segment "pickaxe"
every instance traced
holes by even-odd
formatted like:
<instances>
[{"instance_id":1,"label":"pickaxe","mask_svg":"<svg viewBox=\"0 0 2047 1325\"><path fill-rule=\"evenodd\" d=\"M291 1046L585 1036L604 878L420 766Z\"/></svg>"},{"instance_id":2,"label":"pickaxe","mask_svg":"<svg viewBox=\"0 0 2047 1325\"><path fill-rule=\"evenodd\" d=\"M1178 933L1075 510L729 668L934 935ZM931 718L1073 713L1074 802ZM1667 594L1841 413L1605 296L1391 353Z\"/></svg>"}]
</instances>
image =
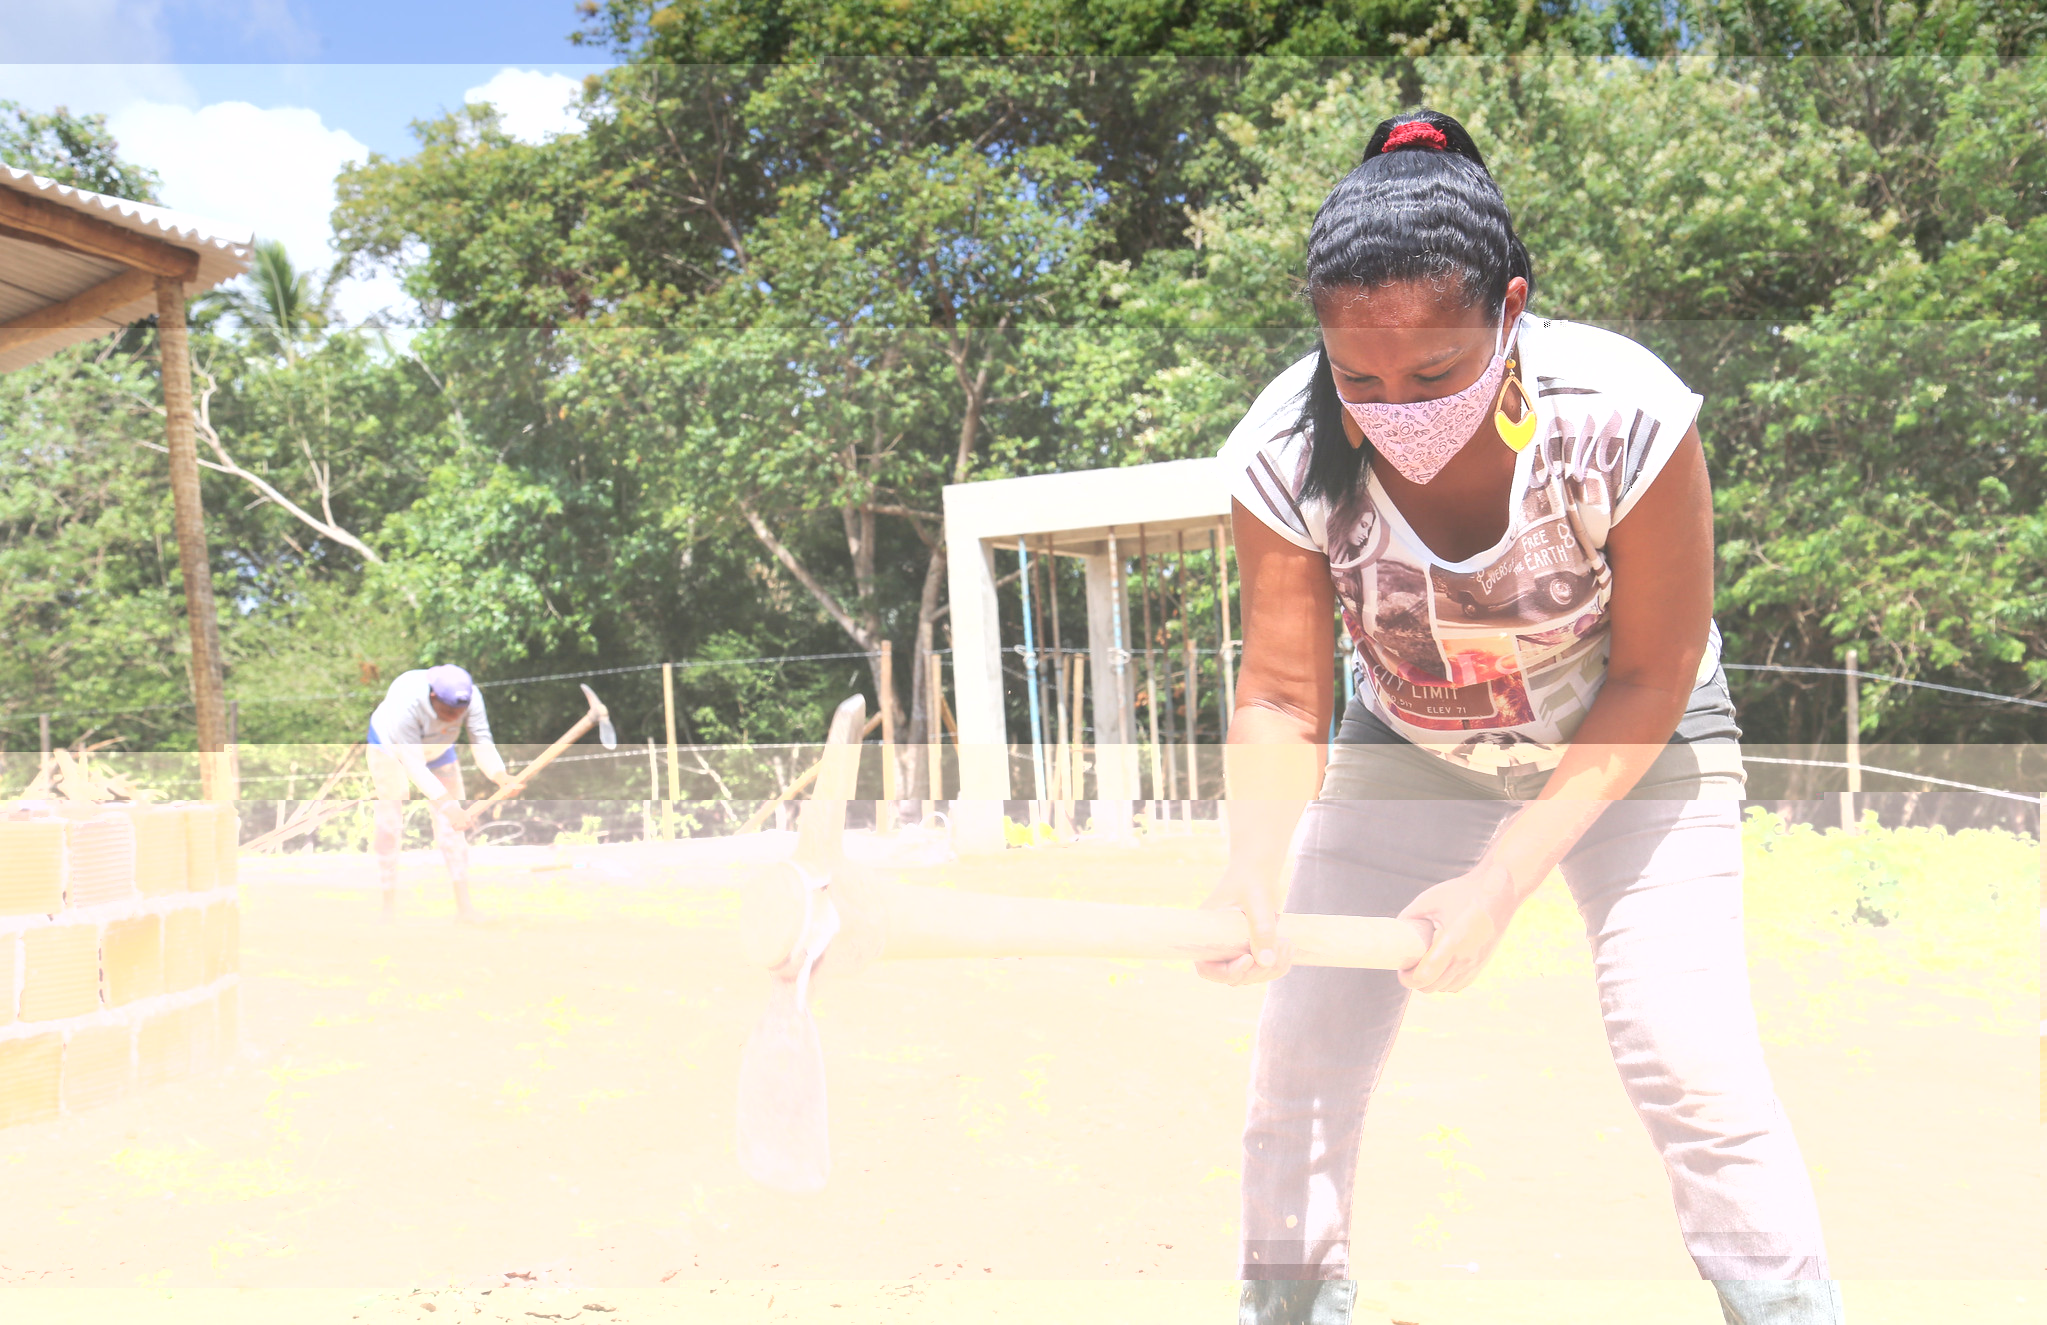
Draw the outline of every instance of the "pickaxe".
<instances>
[{"instance_id":1,"label":"pickaxe","mask_svg":"<svg viewBox=\"0 0 2047 1325\"><path fill-rule=\"evenodd\" d=\"M472 826L486 817L496 818L504 802L521 793L538 773L595 726L602 744L608 750L617 748L617 737L606 708L586 683L580 686L590 707L567 732L488 798L469 808L467 816Z\"/></svg>"},{"instance_id":2,"label":"pickaxe","mask_svg":"<svg viewBox=\"0 0 2047 1325\"><path fill-rule=\"evenodd\" d=\"M845 809L857 776L864 698L846 700L834 714L815 794L801 817L795 854L747 890L742 905L742 949L771 972L769 1007L743 1051L739 1073L738 1156L745 1171L766 1185L797 1192L820 1190L829 1174L830 1154L823 1058L808 1000L810 982L820 969L847 974L883 958L1053 955L1203 961L1232 959L1249 949L1249 929L1241 911L1222 908L1187 909L997 896L863 879L846 864L842 843ZM1278 924L1297 965L1400 970L1420 961L1432 935L1427 922L1368 917L1286 914Z\"/></svg>"}]
</instances>

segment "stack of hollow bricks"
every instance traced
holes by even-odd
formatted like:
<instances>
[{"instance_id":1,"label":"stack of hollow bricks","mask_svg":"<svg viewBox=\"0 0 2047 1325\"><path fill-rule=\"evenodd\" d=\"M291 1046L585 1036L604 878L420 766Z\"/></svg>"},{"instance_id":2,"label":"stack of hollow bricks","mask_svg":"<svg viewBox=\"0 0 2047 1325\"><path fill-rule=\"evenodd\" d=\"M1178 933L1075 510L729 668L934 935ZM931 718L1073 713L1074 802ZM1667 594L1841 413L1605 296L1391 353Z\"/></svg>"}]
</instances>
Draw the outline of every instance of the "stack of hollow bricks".
<instances>
[{"instance_id":1,"label":"stack of hollow bricks","mask_svg":"<svg viewBox=\"0 0 2047 1325\"><path fill-rule=\"evenodd\" d=\"M239 919L235 884L238 823L231 808L213 803L79 808L33 817L0 817L0 1127L54 1118L110 1101L138 1088L206 1071L225 1061L238 1042Z\"/></svg>"}]
</instances>

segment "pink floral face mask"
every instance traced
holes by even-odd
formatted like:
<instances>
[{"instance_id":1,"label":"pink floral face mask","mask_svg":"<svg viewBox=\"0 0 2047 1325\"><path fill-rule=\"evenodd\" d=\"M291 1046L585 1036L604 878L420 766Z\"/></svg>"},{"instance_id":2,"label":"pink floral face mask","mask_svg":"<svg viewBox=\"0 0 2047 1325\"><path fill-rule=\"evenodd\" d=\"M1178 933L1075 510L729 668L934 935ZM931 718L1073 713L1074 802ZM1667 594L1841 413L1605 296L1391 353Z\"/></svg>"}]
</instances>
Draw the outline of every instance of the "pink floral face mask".
<instances>
[{"instance_id":1,"label":"pink floral face mask","mask_svg":"<svg viewBox=\"0 0 2047 1325\"><path fill-rule=\"evenodd\" d=\"M1503 318L1495 353L1486 371L1472 385L1452 395L1436 399L1402 404L1341 402L1380 456L1384 457L1403 477L1416 484L1428 484L1477 430L1504 381L1506 368Z\"/></svg>"}]
</instances>

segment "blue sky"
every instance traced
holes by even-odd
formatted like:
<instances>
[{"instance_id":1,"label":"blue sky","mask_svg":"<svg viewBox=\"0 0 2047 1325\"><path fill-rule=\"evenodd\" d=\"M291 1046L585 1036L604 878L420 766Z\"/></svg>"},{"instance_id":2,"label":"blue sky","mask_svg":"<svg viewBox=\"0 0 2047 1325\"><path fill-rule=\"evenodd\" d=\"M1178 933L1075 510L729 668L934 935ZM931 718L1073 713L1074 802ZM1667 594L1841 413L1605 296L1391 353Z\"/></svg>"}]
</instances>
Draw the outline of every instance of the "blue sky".
<instances>
[{"instance_id":1,"label":"blue sky","mask_svg":"<svg viewBox=\"0 0 2047 1325\"><path fill-rule=\"evenodd\" d=\"M325 266L333 176L344 164L373 152L403 156L415 145L409 125L476 98L496 102L515 134L535 140L577 128L566 108L584 74L603 67L603 53L569 44L578 21L570 0L61 0L55 4L0 4L0 96L40 110L63 104L76 112L105 114L126 155L159 171L166 205L219 221L222 229L283 239L300 266ZM395 285L387 278L353 281L340 292L343 313L356 319L400 301Z\"/></svg>"},{"instance_id":2,"label":"blue sky","mask_svg":"<svg viewBox=\"0 0 2047 1325\"><path fill-rule=\"evenodd\" d=\"M391 155L411 149L410 122L460 103L463 93L506 66L580 76L601 65L602 53L569 44L578 23L572 0L516 0L490 4L467 0L275 0L266 4L251 0L171 0L164 6L169 62L185 66L195 89L206 101L239 99L312 106L331 124L347 129L373 150Z\"/></svg>"},{"instance_id":3,"label":"blue sky","mask_svg":"<svg viewBox=\"0 0 2047 1325\"><path fill-rule=\"evenodd\" d=\"M165 0L163 27L173 61L391 63L527 65L561 60L573 53L567 38L579 25L572 0L346 0Z\"/></svg>"}]
</instances>

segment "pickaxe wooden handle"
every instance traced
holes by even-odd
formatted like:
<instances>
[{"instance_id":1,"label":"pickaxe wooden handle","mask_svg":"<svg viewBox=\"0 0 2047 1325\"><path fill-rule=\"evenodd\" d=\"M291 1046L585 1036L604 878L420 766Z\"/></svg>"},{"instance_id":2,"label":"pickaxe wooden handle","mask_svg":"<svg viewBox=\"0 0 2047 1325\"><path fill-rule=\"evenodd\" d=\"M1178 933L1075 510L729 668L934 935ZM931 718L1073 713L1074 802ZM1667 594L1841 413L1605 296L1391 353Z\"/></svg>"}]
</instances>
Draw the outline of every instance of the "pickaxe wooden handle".
<instances>
[{"instance_id":1,"label":"pickaxe wooden handle","mask_svg":"<svg viewBox=\"0 0 2047 1325\"><path fill-rule=\"evenodd\" d=\"M862 702L857 696L839 707L819 765L817 788L804 813L792 865L753 883L742 900L742 946L751 958L768 969L789 969L819 909L810 894L822 887L836 911L836 929L820 967L841 975L879 959L921 957L1089 956L1130 959L1228 960L1248 950L1249 926L1240 910L1219 908L1177 908L1016 897L865 880L847 866L842 845L845 807L857 780ZM1284 915L1278 933L1289 943L1295 965L1400 970L1423 957L1433 932L1427 922L1338 915Z\"/></svg>"},{"instance_id":2,"label":"pickaxe wooden handle","mask_svg":"<svg viewBox=\"0 0 2047 1325\"><path fill-rule=\"evenodd\" d=\"M855 694L835 710L824 753L816 768L816 793L803 808L792 870L782 871L784 878L809 881L808 892L794 896L804 952L791 955L769 982L768 1006L741 1053L735 1143L741 1167L758 1181L788 1191L815 1191L824 1185L831 1167L825 1070L816 1024L807 1002L810 972L837 932L835 906L822 886L844 860L842 845L846 804L856 788L865 699Z\"/></svg>"},{"instance_id":3,"label":"pickaxe wooden handle","mask_svg":"<svg viewBox=\"0 0 2047 1325\"><path fill-rule=\"evenodd\" d=\"M824 1061L808 997L811 975L817 970L848 971L883 957L966 957L1054 955L1225 961L1247 951L1250 934L1242 913L1232 909L1146 907L982 894L866 880L846 864L842 841L846 801L855 791L864 703L857 695L838 707L818 770L816 792L804 808L793 858L750 886L742 901L742 944L750 957L771 971L768 1007L742 1052L738 1085L737 1152L744 1171L765 1184L791 1191L816 1191L826 1183L831 1165ZM1403 970L1423 957L1430 935L1426 922L1332 915L1286 915L1279 922L1296 964Z\"/></svg>"},{"instance_id":4,"label":"pickaxe wooden handle","mask_svg":"<svg viewBox=\"0 0 2047 1325\"><path fill-rule=\"evenodd\" d=\"M742 824L736 833L743 835L757 830L774 811L776 806L792 799L819 777L825 767L825 759L821 759L801 774L778 796L764 803ZM868 720L860 732L863 738L881 724L882 715L878 713ZM843 796L837 798L842 801L852 795L849 787Z\"/></svg>"},{"instance_id":5,"label":"pickaxe wooden handle","mask_svg":"<svg viewBox=\"0 0 2047 1325\"><path fill-rule=\"evenodd\" d=\"M616 748L616 737L611 726L608 711L588 685L582 685L582 689L589 702L589 709L570 729L491 796L470 808L471 821L480 821L488 810L490 817L495 818L503 802L519 795L540 771L596 726L600 732L600 739L607 749Z\"/></svg>"},{"instance_id":6,"label":"pickaxe wooden handle","mask_svg":"<svg viewBox=\"0 0 2047 1325\"><path fill-rule=\"evenodd\" d=\"M822 968L841 974L878 959L963 957L1084 956L1130 959L1222 961L1244 954L1250 934L1243 914L1235 909L1164 907L1016 897L836 876L830 888L841 922ZM1426 922L1352 916L1287 914L1279 918L1279 934L1290 944L1295 965L1399 970L1411 966L1425 954L1431 932ZM742 941L748 957L771 969L783 965L801 938L805 919L803 878L789 870L782 878L757 881L742 912Z\"/></svg>"}]
</instances>

